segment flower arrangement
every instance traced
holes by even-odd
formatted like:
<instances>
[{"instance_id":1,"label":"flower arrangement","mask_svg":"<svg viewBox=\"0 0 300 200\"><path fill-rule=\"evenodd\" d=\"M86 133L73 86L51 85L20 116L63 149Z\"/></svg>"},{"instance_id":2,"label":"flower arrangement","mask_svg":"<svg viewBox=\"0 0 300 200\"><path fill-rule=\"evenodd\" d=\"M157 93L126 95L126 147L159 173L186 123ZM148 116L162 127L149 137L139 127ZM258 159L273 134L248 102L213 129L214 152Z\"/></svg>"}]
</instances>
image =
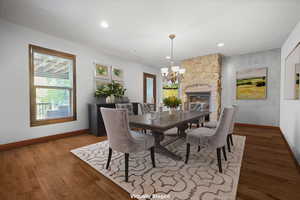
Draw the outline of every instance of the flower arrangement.
<instances>
[{"instance_id":1,"label":"flower arrangement","mask_svg":"<svg viewBox=\"0 0 300 200\"><path fill-rule=\"evenodd\" d=\"M124 96L126 90L121 84L114 81L110 82L112 83L105 84L99 87L95 92L95 97L106 97L114 95L112 96L119 98L120 98Z\"/></svg>"},{"instance_id":2,"label":"flower arrangement","mask_svg":"<svg viewBox=\"0 0 300 200\"><path fill-rule=\"evenodd\" d=\"M174 96L169 96L171 97L164 98L163 101L164 105L168 107L169 108L176 108L180 105L181 105L182 102L180 101L182 100Z\"/></svg>"}]
</instances>

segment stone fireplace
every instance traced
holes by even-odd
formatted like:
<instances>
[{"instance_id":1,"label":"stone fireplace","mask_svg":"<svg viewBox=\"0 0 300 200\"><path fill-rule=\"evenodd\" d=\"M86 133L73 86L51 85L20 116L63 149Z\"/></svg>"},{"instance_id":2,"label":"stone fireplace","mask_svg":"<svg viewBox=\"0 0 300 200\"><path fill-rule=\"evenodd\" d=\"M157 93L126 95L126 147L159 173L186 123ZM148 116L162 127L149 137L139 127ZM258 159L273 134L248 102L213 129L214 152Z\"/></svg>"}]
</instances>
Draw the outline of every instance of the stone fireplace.
<instances>
[{"instance_id":1,"label":"stone fireplace","mask_svg":"<svg viewBox=\"0 0 300 200\"><path fill-rule=\"evenodd\" d=\"M213 55L202 56L189 59L182 61L182 65L186 70L186 72L180 86L181 88L181 96L184 105L184 109L187 110L196 105L200 105L205 109L209 109L211 112L209 119L213 120L217 120L219 116L221 107L221 58L222 58L220 54L211 54Z\"/></svg>"}]
</instances>

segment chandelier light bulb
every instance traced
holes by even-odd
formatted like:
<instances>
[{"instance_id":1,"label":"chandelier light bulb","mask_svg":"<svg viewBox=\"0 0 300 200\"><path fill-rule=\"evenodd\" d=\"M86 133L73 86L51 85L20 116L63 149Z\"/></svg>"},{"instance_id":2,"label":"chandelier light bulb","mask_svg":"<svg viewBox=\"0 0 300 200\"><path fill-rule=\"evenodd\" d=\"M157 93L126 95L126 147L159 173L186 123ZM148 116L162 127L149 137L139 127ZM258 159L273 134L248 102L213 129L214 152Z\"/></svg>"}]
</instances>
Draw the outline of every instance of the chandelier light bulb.
<instances>
[{"instance_id":1,"label":"chandelier light bulb","mask_svg":"<svg viewBox=\"0 0 300 200\"><path fill-rule=\"evenodd\" d=\"M179 66L172 66L171 68L173 72L179 72L180 68Z\"/></svg>"},{"instance_id":2,"label":"chandelier light bulb","mask_svg":"<svg viewBox=\"0 0 300 200\"><path fill-rule=\"evenodd\" d=\"M167 74L168 72L168 68L161 68L161 73L163 74Z\"/></svg>"},{"instance_id":3,"label":"chandelier light bulb","mask_svg":"<svg viewBox=\"0 0 300 200\"><path fill-rule=\"evenodd\" d=\"M179 73L182 74L184 74L186 70L185 68L181 68L180 70L179 68Z\"/></svg>"}]
</instances>

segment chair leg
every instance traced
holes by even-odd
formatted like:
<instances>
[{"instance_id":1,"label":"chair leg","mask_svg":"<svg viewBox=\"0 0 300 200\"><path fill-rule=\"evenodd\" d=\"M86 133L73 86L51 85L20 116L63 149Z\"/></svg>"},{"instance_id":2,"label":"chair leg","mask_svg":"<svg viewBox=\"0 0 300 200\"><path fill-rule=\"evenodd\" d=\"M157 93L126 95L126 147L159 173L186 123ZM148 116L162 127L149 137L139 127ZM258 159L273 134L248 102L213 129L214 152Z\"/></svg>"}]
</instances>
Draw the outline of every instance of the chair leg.
<instances>
[{"instance_id":1,"label":"chair leg","mask_svg":"<svg viewBox=\"0 0 300 200\"><path fill-rule=\"evenodd\" d=\"M218 162L219 172L222 173L222 169L221 158L221 148L217 148L217 156Z\"/></svg>"},{"instance_id":2,"label":"chair leg","mask_svg":"<svg viewBox=\"0 0 300 200\"><path fill-rule=\"evenodd\" d=\"M200 144L198 147L198 153L200 150Z\"/></svg>"},{"instance_id":3,"label":"chair leg","mask_svg":"<svg viewBox=\"0 0 300 200\"><path fill-rule=\"evenodd\" d=\"M222 148L224 159L225 157L225 161L227 161L226 150L225 151L225 146L222 147Z\"/></svg>"},{"instance_id":4,"label":"chair leg","mask_svg":"<svg viewBox=\"0 0 300 200\"><path fill-rule=\"evenodd\" d=\"M108 158L107 162L106 169L108 169L111 159L112 154L112 150L109 146L109 151Z\"/></svg>"},{"instance_id":5,"label":"chair leg","mask_svg":"<svg viewBox=\"0 0 300 200\"><path fill-rule=\"evenodd\" d=\"M185 164L186 163L187 165L188 162L190 150L190 145L191 144L187 143L186 156Z\"/></svg>"},{"instance_id":6,"label":"chair leg","mask_svg":"<svg viewBox=\"0 0 300 200\"><path fill-rule=\"evenodd\" d=\"M129 157L129 153L125 153L125 182L128 182L128 167Z\"/></svg>"},{"instance_id":7,"label":"chair leg","mask_svg":"<svg viewBox=\"0 0 300 200\"><path fill-rule=\"evenodd\" d=\"M150 149L151 153L151 157L153 168L157 167L155 165L155 149L154 148L156 147L151 147Z\"/></svg>"},{"instance_id":8,"label":"chair leg","mask_svg":"<svg viewBox=\"0 0 300 200\"><path fill-rule=\"evenodd\" d=\"M235 145L233 143L233 139L232 134L229 135L230 139L231 145Z\"/></svg>"},{"instance_id":9,"label":"chair leg","mask_svg":"<svg viewBox=\"0 0 300 200\"><path fill-rule=\"evenodd\" d=\"M227 141L228 151L231 152L230 141L230 136L228 134L227 139Z\"/></svg>"}]
</instances>

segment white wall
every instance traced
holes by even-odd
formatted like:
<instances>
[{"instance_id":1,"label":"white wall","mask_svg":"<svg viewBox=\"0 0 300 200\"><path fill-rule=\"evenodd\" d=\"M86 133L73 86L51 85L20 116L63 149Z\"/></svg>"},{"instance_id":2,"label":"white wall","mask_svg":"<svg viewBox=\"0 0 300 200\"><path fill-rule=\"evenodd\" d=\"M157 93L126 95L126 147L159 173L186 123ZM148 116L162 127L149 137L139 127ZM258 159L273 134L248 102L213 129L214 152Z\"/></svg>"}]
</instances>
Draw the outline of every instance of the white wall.
<instances>
[{"instance_id":1,"label":"white wall","mask_svg":"<svg viewBox=\"0 0 300 200\"><path fill-rule=\"evenodd\" d=\"M228 57L223 57L222 72L222 105L229 106L233 104L238 104L239 108L237 115L237 122L242 123L264 125L275 126L279 126L280 90L280 49L271 50L246 54ZM236 72L240 70L252 68L260 68L263 67L268 67L267 86L267 98L263 100L236 100Z\"/></svg>"},{"instance_id":2,"label":"white wall","mask_svg":"<svg viewBox=\"0 0 300 200\"><path fill-rule=\"evenodd\" d=\"M127 95L131 101L136 101L141 102L143 97L143 72L151 73L159 75L159 70L140 64L112 57L96 51L84 46L26 28L22 26L16 25L0 19L0 113L0 144L2 144L45 136L88 128L88 117L87 104L93 100L94 85L93 78L94 73L93 68L93 62L96 61L106 64L114 65L124 69L124 74L125 86L127 89ZM29 101L29 67L28 44L32 44L73 54L77 56L77 107L78 119L77 121L30 128ZM159 76L157 76L158 80L158 89L161 88ZM158 99L160 99L160 91L157 92Z\"/></svg>"},{"instance_id":3,"label":"white wall","mask_svg":"<svg viewBox=\"0 0 300 200\"><path fill-rule=\"evenodd\" d=\"M284 100L285 76L285 60L287 56L300 41L300 22L298 24L287 39L283 45L281 51L281 86L280 109L280 128L289 144L300 165L300 100Z\"/></svg>"}]
</instances>

